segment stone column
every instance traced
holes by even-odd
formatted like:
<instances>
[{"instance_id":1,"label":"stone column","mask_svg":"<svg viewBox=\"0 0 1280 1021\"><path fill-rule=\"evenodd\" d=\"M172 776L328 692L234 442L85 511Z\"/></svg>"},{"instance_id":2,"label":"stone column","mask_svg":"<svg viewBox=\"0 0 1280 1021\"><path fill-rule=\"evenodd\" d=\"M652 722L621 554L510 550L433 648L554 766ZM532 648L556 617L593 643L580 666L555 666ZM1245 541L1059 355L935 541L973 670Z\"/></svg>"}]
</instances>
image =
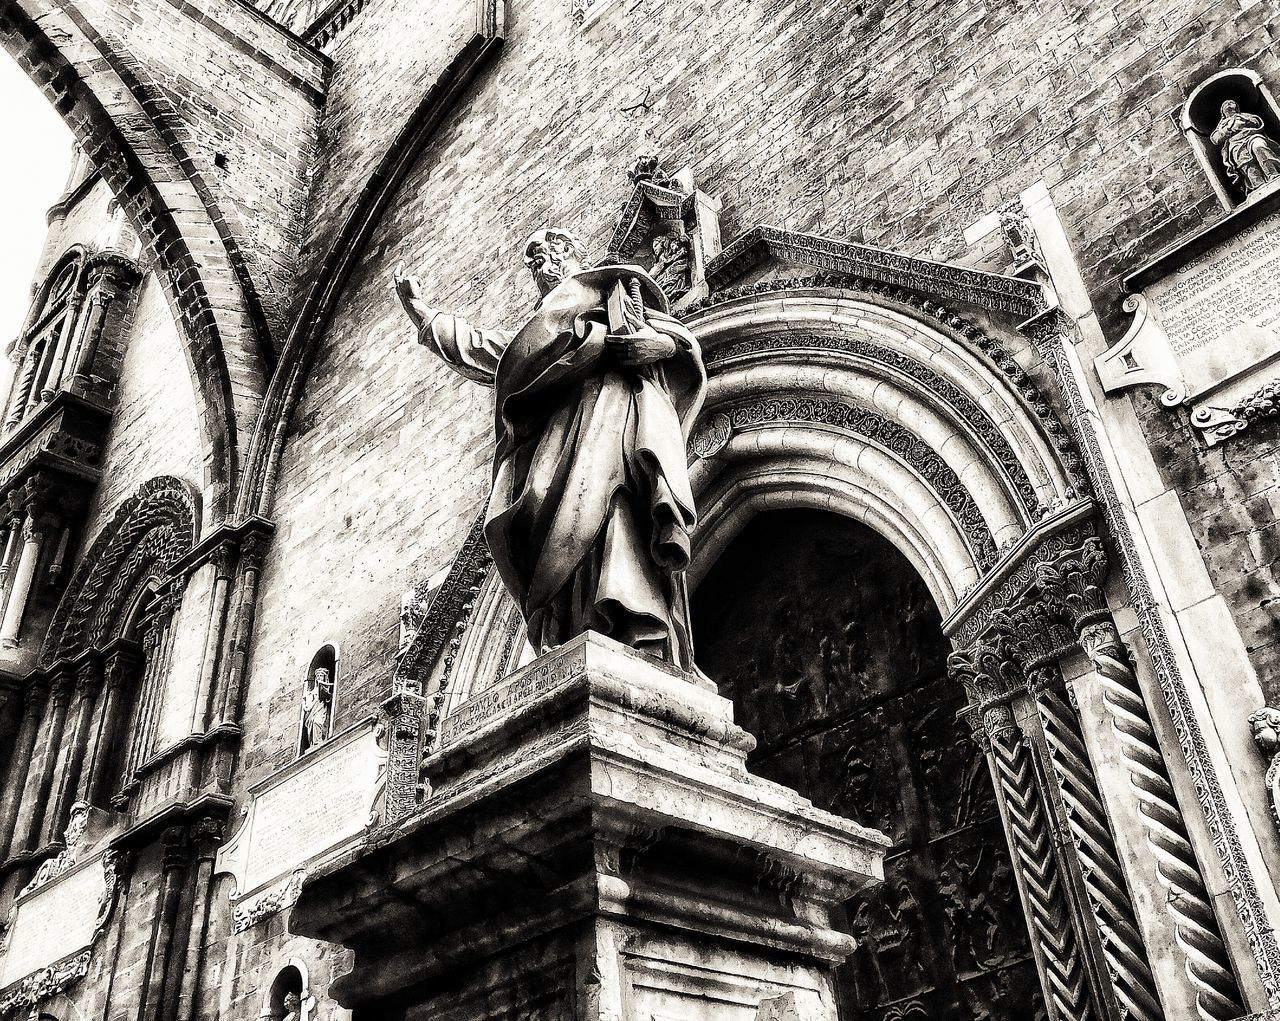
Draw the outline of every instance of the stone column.
<instances>
[{"instance_id":1,"label":"stone column","mask_svg":"<svg viewBox=\"0 0 1280 1021\"><path fill-rule=\"evenodd\" d=\"M101 705L77 798L96 807L105 807L111 784L123 778L108 775L109 766L113 759L112 750L115 743L124 739L122 715L126 708L125 689L132 681L137 669L137 659L132 646L112 649L101 669L105 682L102 687Z\"/></svg>"},{"instance_id":2,"label":"stone column","mask_svg":"<svg viewBox=\"0 0 1280 1021\"><path fill-rule=\"evenodd\" d=\"M63 742L56 773L57 788L52 808L45 819L40 842L42 846L55 841L67 823L80 786L81 773L91 739L96 708L99 702L100 672L83 664L75 668L75 694L71 712L72 723L68 740Z\"/></svg>"},{"instance_id":3,"label":"stone column","mask_svg":"<svg viewBox=\"0 0 1280 1021\"><path fill-rule=\"evenodd\" d=\"M74 685L73 676L69 671L61 671L54 680L41 727L45 739L31 763L18 812L19 817L11 853L39 849L38 839L41 834L41 827L49 807L49 800L54 777L54 767L63 737L67 713Z\"/></svg>"},{"instance_id":4,"label":"stone column","mask_svg":"<svg viewBox=\"0 0 1280 1021\"><path fill-rule=\"evenodd\" d=\"M2 620L0 620L0 646L11 648L18 646L21 627L43 549L49 522L38 518L29 510L23 528L21 552L13 576Z\"/></svg>"},{"instance_id":5,"label":"stone column","mask_svg":"<svg viewBox=\"0 0 1280 1021\"><path fill-rule=\"evenodd\" d=\"M214 682L218 665L218 653L225 631L231 579L231 549L224 544L212 553L210 561L214 576L205 642L201 660L192 727L194 733L204 733L212 724Z\"/></svg>"},{"instance_id":6,"label":"stone column","mask_svg":"<svg viewBox=\"0 0 1280 1021\"><path fill-rule=\"evenodd\" d=\"M10 430L16 427L24 418L44 350L45 342L39 342L28 349L21 370L19 380L13 392L13 400L9 415L5 423L5 429Z\"/></svg>"},{"instance_id":7,"label":"stone column","mask_svg":"<svg viewBox=\"0 0 1280 1021\"><path fill-rule=\"evenodd\" d=\"M1081 918L1073 895L1072 876L1061 860L1061 839L1051 798L1046 794L1032 745L1015 718L1013 703L1024 698L1022 670L998 644L981 642L973 648L954 653L948 660L949 675L963 685L970 702L964 712L976 740L985 752L1008 842L1046 1003L1055 1021L1111 1021L1115 1016L1109 989L1094 954L1094 941L1081 930Z\"/></svg>"},{"instance_id":8,"label":"stone column","mask_svg":"<svg viewBox=\"0 0 1280 1021\"><path fill-rule=\"evenodd\" d=\"M72 351L81 323L81 314L85 301L84 292L75 292L69 300L56 347L51 354L49 369L45 377L40 397L42 401L49 401L59 389L68 367L68 362L73 356Z\"/></svg>"},{"instance_id":9,"label":"stone column","mask_svg":"<svg viewBox=\"0 0 1280 1021\"><path fill-rule=\"evenodd\" d=\"M10 760L0 801L0 863L7 858L11 850L24 784L21 779L29 771L33 752L38 733L39 721L44 711L47 689L43 684L35 683L27 690L24 702L24 714Z\"/></svg>"},{"instance_id":10,"label":"stone column","mask_svg":"<svg viewBox=\"0 0 1280 1021\"><path fill-rule=\"evenodd\" d=\"M156 913L151 944L151 953L146 965L139 1016L140 1021L158 1021L163 1015L164 991L170 966L171 952L182 889L182 873L186 870L189 854L185 827L173 826L162 833L162 869L159 893L156 900Z\"/></svg>"},{"instance_id":11,"label":"stone column","mask_svg":"<svg viewBox=\"0 0 1280 1021\"><path fill-rule=\"evenodd\" d=\"M110 291L99 290L94 293L78 347L74 371L74 379L77 384L86 385L90 383L93 375L92 371L100 344L104 321L114 297Z\"/></svg>"},{"instance_id":12,"label":"stone column","mask_svg":"<svg viewBox=\"0 0 1280 1021\"><path fill-rule=\"evenodd\" d=\"M1095 766L1122 863L1127 867L1129 886L1151 956L1151 965L1169 1017L1217 1021L1239 1018L1245 1012L1227 951L1169 777L1165 761L1126 649L1110 617L1095 618L1083 626L1078 639L1088 662L1066 661L1063 669L1079 710L1084 741Z\"/></svg>"},{"instance_id":13,"label":"stone column","mask_svg":"<svg viewBox=\"0 0 1280 1021\"><path fill-rule=\"evenodd\" d=\"M192 839L195 846L195 869L190 926L186 942L186 951L175 1015L176 1021L196 1021L199 1011L199 996L208 926L211 899L213 895L212 880L214 861L222 836L222 823L216 819L206 818L197 823L193 829Z\"/></svg>"}]
</instances>

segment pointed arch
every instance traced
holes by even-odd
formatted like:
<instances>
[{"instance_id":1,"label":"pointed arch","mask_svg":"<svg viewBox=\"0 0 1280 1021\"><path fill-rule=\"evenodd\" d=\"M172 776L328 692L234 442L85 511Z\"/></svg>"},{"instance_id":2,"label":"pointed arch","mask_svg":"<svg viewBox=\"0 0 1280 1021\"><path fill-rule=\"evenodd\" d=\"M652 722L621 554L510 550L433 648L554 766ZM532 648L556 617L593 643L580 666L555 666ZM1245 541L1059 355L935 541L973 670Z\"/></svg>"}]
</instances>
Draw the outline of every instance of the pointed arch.
<instances>
[{"instance_id":1,"label":"pointed arch","mask_svg":"<svg viewBox=\"0 0 1280 1021\"><path fill-rule=\"evenodd\" d=\"M110 522L98 533L83 557L57 609L40 657L44 666L69 658L123 636L146 589L163 580L168 568L192 548L199 530L199 497L192 486L176 477L162 476L146 482L118 507Z\"/></svg>"},{"instance_id":2,"label":"pointed arch","mask_svg":"<svg viewBox=\"0 0 1280 1021\"><path fill-rule=\"evenodd\" d=\"M190 132L164 92L119 41L96 29L75 4L50 4L41 0L14 0L0 16L0 43L33 79L68 124L78 142L137 227L177 324L196 396L205 450L205 486L213 514L220 516L228 511L245 445L265 387L264 354L269 355L267 320L233 227L221 211L203 177L207 170L191 155Z\"/></svg>"}]
</instances>

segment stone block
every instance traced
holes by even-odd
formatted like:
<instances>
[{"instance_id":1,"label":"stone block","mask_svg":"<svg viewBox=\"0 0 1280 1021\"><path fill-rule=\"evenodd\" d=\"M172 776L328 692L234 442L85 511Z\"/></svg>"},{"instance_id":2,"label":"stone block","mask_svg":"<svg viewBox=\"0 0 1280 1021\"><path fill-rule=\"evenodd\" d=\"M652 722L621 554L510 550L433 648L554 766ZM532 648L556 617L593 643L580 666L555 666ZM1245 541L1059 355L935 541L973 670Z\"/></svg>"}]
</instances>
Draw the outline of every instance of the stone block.
<instances>
[{"instance_id":1,"label":"stone block","mask_svg":"<svg viewBox=\"0 0 1280 1021\"><path fill-rule=\"evenodd\" d=\"M713 1017L733 1021L835 1018L833 971L856 945L839 927L843 902L857 890L882 879L886 837L818 809L785 787L749 775L744 761L755 741L733 723L731 703L688 676L590 633L530 663L511 677L500 713L471 712L446 745L423 761L428 797L417 812L384 828L307 880L290 920L293 933L343 944L355 951L353 970L330 988L343 1006L396 1018L438 1017L503 1018L533 1009L554 1018Z\"/></svg>"}]
</instances>

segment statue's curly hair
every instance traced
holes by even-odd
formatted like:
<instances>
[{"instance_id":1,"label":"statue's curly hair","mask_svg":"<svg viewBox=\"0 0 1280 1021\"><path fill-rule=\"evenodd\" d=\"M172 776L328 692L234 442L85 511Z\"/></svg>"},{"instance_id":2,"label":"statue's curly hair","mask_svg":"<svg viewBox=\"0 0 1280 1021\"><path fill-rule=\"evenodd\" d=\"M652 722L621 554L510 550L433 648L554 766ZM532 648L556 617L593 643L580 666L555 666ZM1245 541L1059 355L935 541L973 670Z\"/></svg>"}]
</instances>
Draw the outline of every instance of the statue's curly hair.
<instances>
[{"instance_id":1,"label":"statue's curly hair","mask_svg":"<svg viewBox=\"0 0 1280 1021\"><path fill-rule=\"evenodd\" d=\"M581 262L586 260L587 255L584 245L574 233L557 227L550 227L534 231L527 240L524 249L523 260L525 265L535 272L548 257L562 253L567 249L567 254L571 254Z\"/></svg>"}]
</instances>

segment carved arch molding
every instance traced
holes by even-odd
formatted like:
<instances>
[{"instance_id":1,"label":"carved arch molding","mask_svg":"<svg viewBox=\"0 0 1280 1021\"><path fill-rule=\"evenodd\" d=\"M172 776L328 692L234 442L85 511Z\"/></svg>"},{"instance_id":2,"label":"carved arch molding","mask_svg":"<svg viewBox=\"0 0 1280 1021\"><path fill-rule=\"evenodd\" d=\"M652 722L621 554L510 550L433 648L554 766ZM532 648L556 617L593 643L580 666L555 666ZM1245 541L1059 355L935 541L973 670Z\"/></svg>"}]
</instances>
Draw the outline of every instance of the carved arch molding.
<instances>
[{"instance_id":1,"label":"carved arch molding","mask_svg":"<svg viewBox=\"0 0 1280 1021\"><path fill-rule=\"evenodd\" d=\"M46 667L59 660L73 658L87 649L97 648L121 636L140 589L149 579L166 580L168 569L193 547L199 530L199 497L192 486L176 477L164 476L148 481L123 502L87 550L58 607L40 657Z\"/></svg>"}]
</instances>

